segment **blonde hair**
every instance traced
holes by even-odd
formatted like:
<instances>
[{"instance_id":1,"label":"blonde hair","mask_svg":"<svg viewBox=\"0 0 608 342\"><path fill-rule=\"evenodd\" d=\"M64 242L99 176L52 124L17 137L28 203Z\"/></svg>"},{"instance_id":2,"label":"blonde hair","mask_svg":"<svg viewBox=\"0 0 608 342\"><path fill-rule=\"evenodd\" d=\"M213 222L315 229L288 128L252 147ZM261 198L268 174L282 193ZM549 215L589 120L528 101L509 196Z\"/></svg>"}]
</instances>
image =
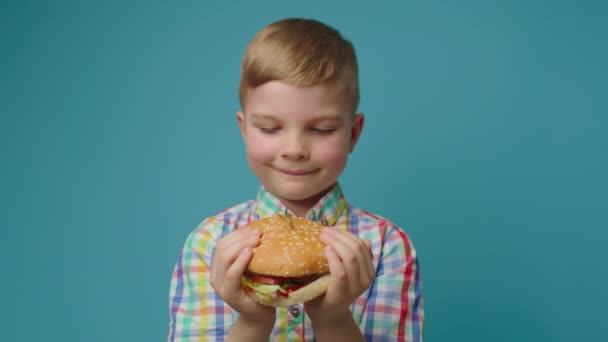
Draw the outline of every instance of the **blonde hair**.
<instances>
[{"instance_id":1,"label":"blonde hair","mask_svg":"<svg viewBox=\"0 0 608 342\"><path fill-rule=\"evenodd\" d=\"M239 96L242 108L248 91L267 82L277 80L300 86L310 86L325 83L334 83L339 89L344 90L352 112L356 111L359 101L358 69L354 46L335 29L321 22L310 19L288 18L270 24L257 33L247 47L242 61L241 72L241 79L239 85Z\"/></svg>"}]
</instances>

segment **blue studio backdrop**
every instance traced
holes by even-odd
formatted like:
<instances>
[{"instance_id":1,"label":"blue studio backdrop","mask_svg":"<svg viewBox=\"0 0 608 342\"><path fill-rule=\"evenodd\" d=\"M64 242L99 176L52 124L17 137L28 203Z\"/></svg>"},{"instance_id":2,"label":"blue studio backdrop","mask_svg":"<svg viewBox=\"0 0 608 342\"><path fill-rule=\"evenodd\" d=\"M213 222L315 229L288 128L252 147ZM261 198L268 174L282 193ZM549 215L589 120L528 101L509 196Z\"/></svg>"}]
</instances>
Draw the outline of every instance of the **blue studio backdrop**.
<instances>
[{"instance_id":1,"label":"blue studio backdrop","mask_svg":"<svg viewBox=\"0 0 608 342\"><path fill-rule=\"evenodd\" d=\"M39 1L5 2L0 6L0 115L3 298L1 341L162 341L168 329L168 292L172 269L188 234L206 217L253 197L259 184L248 167L235 116L240 62L246 43L266 24L285 17L313 17L336 27L355 45L360 63L361 107L367 119L363 135L340 181L350 203L391 219L406 230L417 248L422 272L426 313L425 341L608 341L606 326L608 174L607 6L602 1L315 1L286 1Z\"/></svg>"}]
</instances>

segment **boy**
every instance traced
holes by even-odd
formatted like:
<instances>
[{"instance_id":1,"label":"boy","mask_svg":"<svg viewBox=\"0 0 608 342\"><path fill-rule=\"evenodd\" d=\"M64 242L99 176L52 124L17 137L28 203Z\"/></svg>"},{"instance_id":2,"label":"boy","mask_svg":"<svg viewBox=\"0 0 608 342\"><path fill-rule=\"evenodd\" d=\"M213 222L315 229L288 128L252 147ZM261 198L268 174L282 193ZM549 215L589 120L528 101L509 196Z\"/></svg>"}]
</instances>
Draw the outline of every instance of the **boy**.
<instances>
[{"instance_id":1,"label":"boy","mask_svg":"<svg viewBox=\"0 0 608 342\"><path fill-rule=\"evenodd\" d=\"M257 198L228 209L204 221L189 236L174 271L170 291L171 320L168 340L176 341L222 340L231 341L306 340L339 341L421 341L424 316L420 275L415 251L407 235L390 221L347 204L337 180L362 131L365 116L356 113L359 100L358 70L354 47L334 29L318 21L303 19L285 19L269 25L257 34L246 49L242 65L239 93L242 111L236 114L245 145L249 166L262 183ZM239 228L257 220L277 213L300 216L327 226L321 236L330 268L331 280L325 295L303 305L276 309L255 303L240 286L240 279L260 238L260 232Z\"/></svg>"}]
</instances>

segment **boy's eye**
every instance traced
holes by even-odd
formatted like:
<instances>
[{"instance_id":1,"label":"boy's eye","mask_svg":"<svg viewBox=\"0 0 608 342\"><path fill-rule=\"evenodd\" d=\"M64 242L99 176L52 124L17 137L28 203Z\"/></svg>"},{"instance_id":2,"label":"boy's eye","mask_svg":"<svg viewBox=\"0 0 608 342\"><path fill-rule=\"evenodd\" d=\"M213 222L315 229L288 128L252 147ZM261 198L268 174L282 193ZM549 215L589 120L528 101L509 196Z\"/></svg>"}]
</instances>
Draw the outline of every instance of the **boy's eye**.
<instances>
[{"instance_id":1,"label":"boy's eye","mask_svg":"<svg viewBox=\"0 0 608 342\"><path fill-rule=\"evenodd\" d=\"M259 127L260 131L264 133L270 134L275 133L279 130L279 127Z\"/></svg>"},{"instance_id":2,"label":"boy's eye","mask_svg":"<svg viewBox=\"0 0 608 342\"><path fill-rule=\"evenodd\" d=\"M322 128L316 127L311 129L313 132L321 134L329 134L335 131L337 129L329 128Z\"/></svg>"}]
</instances>

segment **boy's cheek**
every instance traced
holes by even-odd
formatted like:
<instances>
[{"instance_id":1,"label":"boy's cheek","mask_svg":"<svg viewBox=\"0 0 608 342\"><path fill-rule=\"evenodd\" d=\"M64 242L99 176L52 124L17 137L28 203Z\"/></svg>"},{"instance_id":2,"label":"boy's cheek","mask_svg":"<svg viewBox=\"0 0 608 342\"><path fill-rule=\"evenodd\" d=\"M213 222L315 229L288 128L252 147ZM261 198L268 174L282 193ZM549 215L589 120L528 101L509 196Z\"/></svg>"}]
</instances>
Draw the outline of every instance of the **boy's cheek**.
<instances>
[{"instance_id":1,"label":"boy's cheek","mask_svg":"<svg viewBox=\"0 0 608 342\"><path fill-rule=\"evenodd\" d=\"M274 146L270 143L266 141L259 141L252 138L247 145L247 153L250 159L258 161L263 161L272 160L274 153Z\"/></svg>"},{"instance_id":2,"label":"boy's cheek","mask_svg":"<svg viewBox=\"0 0 608 342\"><path fill-rule=\"evenodd\" d=\"M316 147L314 151L315 158L326 161L339 161L343 159L347 156L349 149L349 145L342 142L337 142L332 144L330 143L321 144Z\"/></svg>"}]
</instances>

